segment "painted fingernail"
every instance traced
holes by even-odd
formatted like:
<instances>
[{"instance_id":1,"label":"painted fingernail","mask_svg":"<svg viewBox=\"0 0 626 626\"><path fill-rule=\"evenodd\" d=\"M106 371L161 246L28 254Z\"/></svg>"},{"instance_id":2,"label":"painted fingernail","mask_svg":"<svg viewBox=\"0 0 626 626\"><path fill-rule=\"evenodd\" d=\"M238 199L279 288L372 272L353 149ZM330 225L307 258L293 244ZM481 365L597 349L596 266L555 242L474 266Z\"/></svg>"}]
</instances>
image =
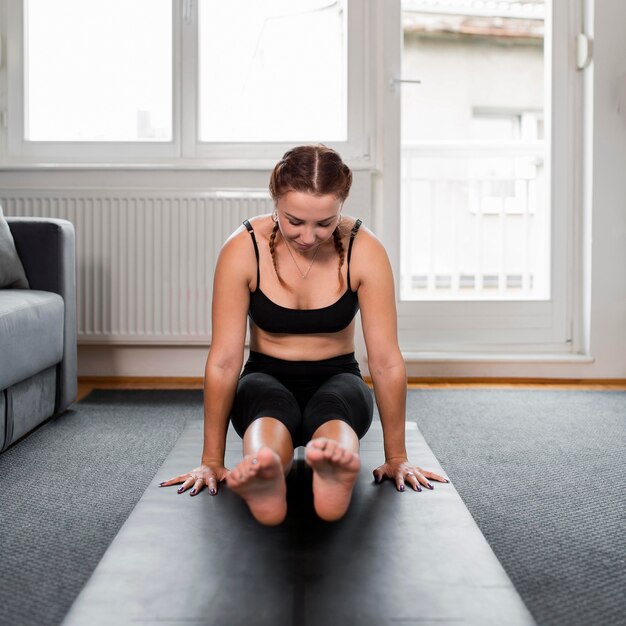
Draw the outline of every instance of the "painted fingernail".
<instances>
[{"instance_id":1,"label":"painted fingernail","mask_svg":"<svg viewBox=\"0 0 626 626\"><path fill-rule=\"evenodd\" d=\"M213 488L212 487L209 491L209 492L211 495L215 495L216 494L216 490Z\"/></svg>"},{"instance_id":2,"label":"painted fingernail","mask_svg":"<svg viewBox=\"0 0 626 626\"><path fill-rule=\"evenodd\" d=\"M432 484L428 483L427 486L428 488L432 490L433 488L434 490L434 486Z\"/></svg>"},{"instance_id":3,"label":"painted fingernail","mask_svg":"<svg viewBox=\"0 0 626 626\"><path fill-rule=\"evenodd\" d=\"M416 485L416 490L419 492L423 491L422 490L422 488L418 485Z\"/></svg>"},{"instance_id":4,"label":"painted fingernail","mask_svg":"<svg viewBox=\"0 0 626 626\"><path fill-rule=\"evenodd\" d=\"M182 492L184 488L182 487L177 490L179 492L177 493L182 493Z\"/></svg>"},{"instance_id":5,"label":"painted fingernail","mask_svg":"<svg viewBox=\"0 0 626 626\"><path fill-rule=\"evenodd\" d=\"M404 485L400 485L399 489L401 492L405 491L405 487Z\"/></svg>"},{"instance_id":6,"label":"painted fingernail","mask_svg":"<svg viewBox=\"0 0 626 626\"><path fill-rule=\"evenodd\" d=\"M165 482L164 480L163 482L159 483L159 486L163 486Z\"/></svg>"},{"instance_id":7,"label":"painted fingernail","mask_svg":"<svg viewBox=\"0 0 626 626\"><path fill-rule=\"evenodd\" d=\"M190 495L194 495L196 494L196 490L194 489L192 489L190 493Z\"/></svg>"}]
</instances>

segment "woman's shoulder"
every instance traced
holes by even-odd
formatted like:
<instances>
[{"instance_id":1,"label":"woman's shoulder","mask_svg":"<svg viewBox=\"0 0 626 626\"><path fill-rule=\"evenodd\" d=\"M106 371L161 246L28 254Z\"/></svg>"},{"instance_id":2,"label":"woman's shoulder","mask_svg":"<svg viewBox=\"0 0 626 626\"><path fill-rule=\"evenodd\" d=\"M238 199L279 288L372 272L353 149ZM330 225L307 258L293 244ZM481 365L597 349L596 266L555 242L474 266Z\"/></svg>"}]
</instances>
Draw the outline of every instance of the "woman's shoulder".
<instances>
[{"instance_id":1,"label":"woman's shoulder","mask_svg":"<svg viewBox=\"0 0 626 626\"><path fill-rule=\"evenodd\" d=\"M372 251L376 249L382 249L382 245L380 241L370 228L366 225L362 219L351 216L344 216L342 219L342 236L347 237L348 241L353 238L353 254L359 247L364 251Z\"/></svg>"},{"instance_id":2,"label":"woman's shoulder","mask_svg":"<svg viewBox=\"0 0 626 626\"><path fill-rule=\"evenodd\" d=\"M251 240L253 235L257 241L267 238L266 232L269 226L271 232L271 226L268 225L272 222L270 214L253 216L247 219L232 232L225 241L221 249L226 252L235 251L239 251L243 248L252 246ZM246 221L250 224L251 233L245 223Z\"/></svg>"},{"instance_id":3,"label":"woman's shoulder","mask_svg":"<svg viewBox=\"0 0 626 626\"><path fill-rule=\"evenodd\" d=\"M354 236L350 258L350 270L352 287L356 290L370 280L379 280L381 272L386 273L389 269L389 261L387 253L381 241L365 223L360 223ZM357 218L347 218L346 225L350 236L357 222Z\"/></svg>"}]
</instances>

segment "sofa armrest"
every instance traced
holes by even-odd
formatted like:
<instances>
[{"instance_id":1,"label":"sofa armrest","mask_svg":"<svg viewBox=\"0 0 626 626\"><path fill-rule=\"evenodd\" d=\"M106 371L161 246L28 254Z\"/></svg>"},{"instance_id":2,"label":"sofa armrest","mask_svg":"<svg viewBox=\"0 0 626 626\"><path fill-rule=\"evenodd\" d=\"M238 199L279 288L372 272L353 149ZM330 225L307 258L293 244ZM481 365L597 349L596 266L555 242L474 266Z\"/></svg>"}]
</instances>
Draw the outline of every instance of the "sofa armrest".
<instances>
[{"instance_id":1,"label":"sofa armrest","mask_svg":"<svg viewBox=\"0 0 626 626\"><path fill-rule=\"evenodd\" d=\"M58 367L57 386L57 394L55 404L55 412L63 412L77 397L77 343L76 296L75 233L73 224L66 220L50 218L6 217L14 239L16 248L25 270L31 289L57 293L65 300L64 323L63 359Z\"/></svg>"}]
</instances>

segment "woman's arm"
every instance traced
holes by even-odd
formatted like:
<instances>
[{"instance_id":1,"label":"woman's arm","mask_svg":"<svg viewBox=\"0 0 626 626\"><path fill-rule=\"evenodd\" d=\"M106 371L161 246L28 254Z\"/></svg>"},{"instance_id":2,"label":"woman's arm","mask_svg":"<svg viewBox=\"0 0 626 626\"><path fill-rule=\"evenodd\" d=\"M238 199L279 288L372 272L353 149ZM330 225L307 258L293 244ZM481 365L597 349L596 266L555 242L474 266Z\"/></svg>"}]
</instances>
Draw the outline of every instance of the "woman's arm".
<instances>
[{"instance_id":1,"label":"woman's arm","mask_svg":"<svg viewBox=\"0 0 626 626\"><path fill-rule=\"evenodd\" d=\"M214 276L212 308L212 332L211 345L206 364L204 382L204 443L202 455L202 464L223 464L224 460L226 434L238 380L242 367L246 328L246 321L249 303L249 278L241 268L247 265L246 261L252 249L251 242L236 234L224 244L219 255ZM243 244L249 244L249 251Z\"/></svg>"},{"instance_id":2,"label":"woman's arm","mask_svg":"<svg viewBox=\"0 0 626 626\"><path fill-rule=\"evenodd\" d=\"M385 456L387 460L395 458L406 458L405 438L406 382L406 370L397 339L397 319L392 271L386 252L378 240L368 232L359 233L354 245L353 262L360 267L358 292L362 323L368 358L368 364L383 428Z\"/></svg>"},{"instance_id":3,"label":"woman's arm","mask_svg":"<svg viewBox=\"0 0 626 626\"><path fill-rule=\"evenodd\" d=\"M427 477L447 483L446 478L413 465L408 462L405 440L406 396L407 391L406 370L397 339L397 324L396 301L392 270L387 254L382 245L367 229L362 238L360 233L354 245L353 260L359 282L358 290L362 324L368 357L368 364L383 429L385 463L374 471L377 482L386 476L394 479L398 490L403 491L405 481L416 490L421 490L419 483L432 489Z\"/></svg>"},{"instance_id":4,"label":"woman's arm","mask_svg":"<svg viewBox=\"0 0 626 626\"><path fill-rule=\"evenodd\" d=\"M211 495L217 495L218 484L226 478L228 471L224 466L225 442L230 413L242 364L246 329L246 319L249 302L249 272L255 261L253 252L244 246L248 241L236 232L224 245L220 253L215 269L212 308L212 341L205 369L204 390L204 443L200 466L190 471L163 482L159 486L167 486L183 483L177 492L181 493L194 486L189 495L195 495L206 485Z\"/></svg>"},{"instance_id":5,"label":"woman's arm","mask_svg":"<svg viewBox=\"0 0 626 626\"><path fill-rule=\"evenodd\" d=\"M213 283L213 294L211 346L204 373L204 446L202 452L202 463L208 464L213 463L223 464L228 422L243 361L243 354L246 335L246 320L250 298L249 280L241 270L247 250L242 250L242 243L252 243L234 235L224 246L217 261Z\"/></svg>"}]
</instances>

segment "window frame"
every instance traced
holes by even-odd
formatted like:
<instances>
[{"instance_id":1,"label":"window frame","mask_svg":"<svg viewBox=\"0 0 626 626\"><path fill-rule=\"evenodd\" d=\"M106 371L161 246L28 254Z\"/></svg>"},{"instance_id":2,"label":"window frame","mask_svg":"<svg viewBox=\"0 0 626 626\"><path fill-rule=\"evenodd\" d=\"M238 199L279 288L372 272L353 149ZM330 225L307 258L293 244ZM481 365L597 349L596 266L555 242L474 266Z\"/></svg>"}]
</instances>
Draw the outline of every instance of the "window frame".
<instances>
[{"instance_id":1,"label":"window frame","mask_svg":"<svg viewBox=\"0 0 626 626\"><path fill-rule=\"evenodd\" d=\"M389 134L384 146L385 174L383 185L384 206L395 208L379 218L378 225L395 273L400 346L407 361L429 360L433 353L455 355L542 353L559 354L579 352L581 343L574 330L580 295L576 277L578 262L576 243L580 226L581 199L575 193L582 168L581 129L582 109L582 75L577 72L573 42L581 27L578 0L565 3L546 2L546 49L551 56L545 72L546 93L551 95L544 114L545 136L550 138L546 154L546 176L548 183L548 201L551 207L550 238L550 274L551 292L550 299L543 301L514 300L404 301L400 299L400 151L401 141L400 116L400 83L392 81L397 78L412 80L420 77L401 75L402 35L400 0L389 6L395 17L385 28L385 61L390 73L387 80L391 82L384 99L385 126Z\"/></svg>"},{"instance_id":2,"label":"window frame","mask_svg":"<svg viewBox=\"0 0 626 626\"><path fill-rule=\"evenodd\" d=\"M173 55L172 64L172 140L143 142L62 142L28 141L24 139L24 4L25 0L3 1L7 44L4 89L8 96L4 107L6 119L1 146L0 167L22 166L67 166L77 168L111 166L131 167L136 166L148 167L230 169L267 169L295 142L203 142L199 141L198 98L198 0L172 0ZM369 3L358 0L347 0L348 60L347 118L348 136L346 142L327 142L357 169L369 168L375 159L370 140L373 108L372 67L368 42L371 38L373 25Z\"/></svg>"}]
</instances>

